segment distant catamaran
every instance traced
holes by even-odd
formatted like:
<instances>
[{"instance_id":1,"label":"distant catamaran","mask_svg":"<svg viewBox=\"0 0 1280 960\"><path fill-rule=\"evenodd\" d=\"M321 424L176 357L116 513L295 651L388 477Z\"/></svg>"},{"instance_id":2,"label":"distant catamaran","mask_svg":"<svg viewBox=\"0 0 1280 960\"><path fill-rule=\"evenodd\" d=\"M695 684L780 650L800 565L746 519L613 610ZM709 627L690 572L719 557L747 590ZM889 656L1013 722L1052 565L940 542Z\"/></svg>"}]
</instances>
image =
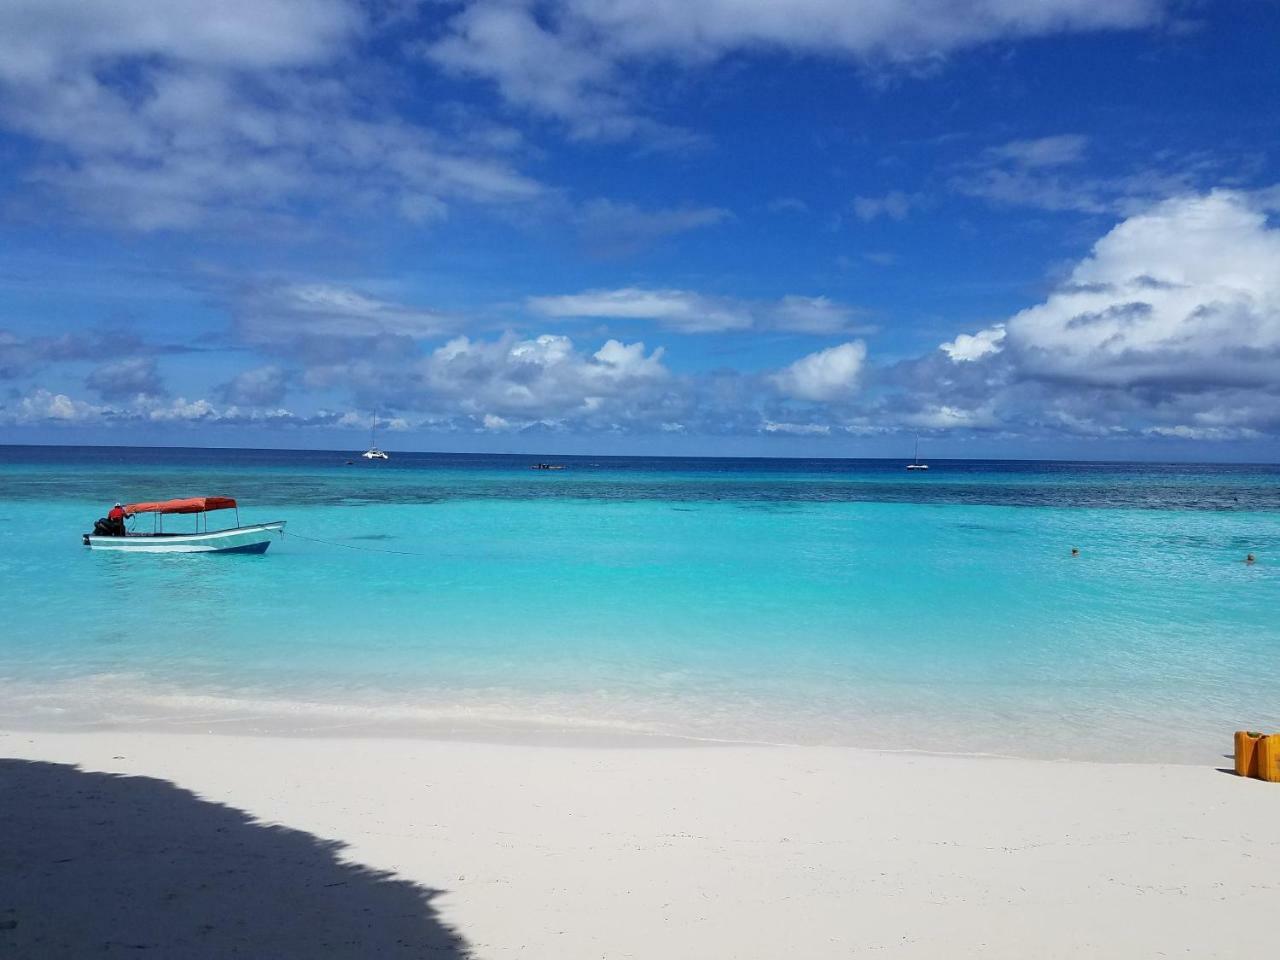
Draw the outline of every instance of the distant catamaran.
<instances>
[{"instance_id":1,"label":"distant catamaran","mask_svg":"<svg viewBox=\"0 0 1280 960\"><path fill-rule=\"evenodd\" d=\"M915 449L913 462L906 466L906 470L928 470L929 468L927 464L920 463L918 454L919 452L919 440L918 433L915 437Z\"/></svg>"},{"instance_id":2,"label":"distant catamaran","mask_svg":"<svg viewBox=\"0 0 1280 960\"><path fill-rule=\"evenodd\" d=\"M376 414L371 423L371 440L369 449L362 454L363 458L371 460L389 460L389 455L385 452L379 449L376 443Z\"/></svg>"}]
</instances>

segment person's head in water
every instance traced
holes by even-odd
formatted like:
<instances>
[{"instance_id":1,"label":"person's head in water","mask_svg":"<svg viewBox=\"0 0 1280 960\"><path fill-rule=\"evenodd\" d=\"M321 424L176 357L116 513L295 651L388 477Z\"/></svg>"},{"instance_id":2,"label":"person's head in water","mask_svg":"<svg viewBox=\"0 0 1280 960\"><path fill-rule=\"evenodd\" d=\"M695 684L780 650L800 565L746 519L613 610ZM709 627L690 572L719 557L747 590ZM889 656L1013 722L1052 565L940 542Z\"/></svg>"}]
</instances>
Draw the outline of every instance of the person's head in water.
<instances>
[{"instance_id":1,"label":"person's head in water","mask_svg":"<svg viewBox=\"0 0 1280 960\"><path fill-rule=\"evenodd\" d=\"M1079 548L1073 547L1071 550L1071 557L1078 557L1080 554Z\"/></svg>"},{"instance_id":2,"label":"person's head in water","mask_svg":"<svg viewBox=\"0 0 1280 960\"><path fill-rule=\"evenodd\" d=\"M1255 557L1253 553L1248 553L1245 559L1245 564L1255 564Z\"/></svg>"}]
</instances>

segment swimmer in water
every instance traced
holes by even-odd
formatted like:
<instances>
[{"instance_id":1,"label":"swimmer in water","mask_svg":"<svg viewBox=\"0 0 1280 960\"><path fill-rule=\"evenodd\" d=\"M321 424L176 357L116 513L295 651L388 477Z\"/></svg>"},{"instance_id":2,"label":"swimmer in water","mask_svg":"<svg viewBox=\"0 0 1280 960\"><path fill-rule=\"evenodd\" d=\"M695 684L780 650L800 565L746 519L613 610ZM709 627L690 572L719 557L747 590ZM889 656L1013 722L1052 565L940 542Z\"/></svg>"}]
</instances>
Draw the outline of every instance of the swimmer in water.
<instances>
[{"instance_id":1,"label":"swimmer in water","mask_svg":"<svg viewBox=\"0 0 1280 960\"><path fill-rule=\"evenodd\" d=\"M1255 563L1255 557L1252 553L1248 553L1245 559L1246 565L1251 565Z\"/></svg>"},{"instance_id":2,"label":"swimmer in water","mask_svg":"<svg viewBox=\"0 0 1280 960\"><path fill-rule=\"evenodd\" d=\"M1078 557L1080 554L1079 548L1073 547L1071 550L1071 557Z\"/></svg>"}]
</instances>

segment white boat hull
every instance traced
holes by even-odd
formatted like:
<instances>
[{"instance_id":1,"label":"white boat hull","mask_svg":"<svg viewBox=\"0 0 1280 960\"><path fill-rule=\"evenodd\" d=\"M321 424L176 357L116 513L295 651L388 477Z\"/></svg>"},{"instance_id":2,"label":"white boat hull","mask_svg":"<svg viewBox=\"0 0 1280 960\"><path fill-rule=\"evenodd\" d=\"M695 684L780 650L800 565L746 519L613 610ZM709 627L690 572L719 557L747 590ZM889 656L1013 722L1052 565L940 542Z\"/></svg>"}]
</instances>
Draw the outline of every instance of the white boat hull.
<instances>
[{"instance_id":1,"label":"white boat hull","mask_svg":"<svg viewBox=\"0 0 1280 960\"><path fill-rule=\"evenodd\" d=\"M84 535L84 544L94 549L141 553L264 553L271 543L273 536L284 534L285 520L209 532L185 534L132 534L124 536L101 536L90 534Z\"/></svg>"}]
</instances>

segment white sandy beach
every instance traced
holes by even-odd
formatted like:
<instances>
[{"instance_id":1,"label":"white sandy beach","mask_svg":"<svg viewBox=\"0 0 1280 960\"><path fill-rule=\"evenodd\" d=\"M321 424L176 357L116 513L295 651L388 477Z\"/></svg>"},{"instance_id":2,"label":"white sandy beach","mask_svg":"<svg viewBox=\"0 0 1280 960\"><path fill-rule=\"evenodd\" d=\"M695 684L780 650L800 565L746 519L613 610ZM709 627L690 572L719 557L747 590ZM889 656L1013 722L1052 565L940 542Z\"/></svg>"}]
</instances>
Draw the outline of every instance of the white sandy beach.
<instances>
[{"instance_id":1,"label":"white sandy beach","mask_svg":"<svg viewBox=\"0 0 1280 960\"><path fill-rule=\"evenodd\" d=\"M711 747L608 748L509 746L434 741L254 738L188 734L11 732L0 737L0 755L39 763L4 761L0 778L0 955L21 957L144 955L170 957L434 956L595 958L960 957L1271 957L1275 951L1273 913L1280 894L1280 786L1227 776L1210 766L1113 765L896 754L833 748Z\"/></svg>"}]
</instances>

